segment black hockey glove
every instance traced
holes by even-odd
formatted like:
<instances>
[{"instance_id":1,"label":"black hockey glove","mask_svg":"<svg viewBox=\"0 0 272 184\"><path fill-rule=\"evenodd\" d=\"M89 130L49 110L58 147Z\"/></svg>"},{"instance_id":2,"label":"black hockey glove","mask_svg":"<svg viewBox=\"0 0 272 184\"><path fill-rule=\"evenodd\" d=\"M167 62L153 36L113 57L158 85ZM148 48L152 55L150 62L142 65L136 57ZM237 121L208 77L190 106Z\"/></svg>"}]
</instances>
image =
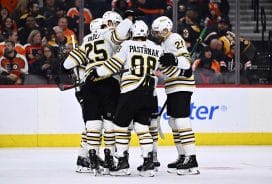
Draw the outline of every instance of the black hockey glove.
<instances>
[{"instance_id":1,"label":"black hockey glove","mask_svg":"<svg viewBox=\"0 0 272 184\"><path fill-rule=\"evenodd\" d=\"M97 79L99 77L97 73L96 68L92 68L89 72L88 70L88 75L85 81L94 81L96 77Z\"/></svg>"},{"instance_id":2,"label":"black hockey glove","mask_svg":"<svg viewBox=\"0 0 272 184\"><path fill-rule=\"evenodd\" d=\"M137 21L139 17L144 16L144 13L141 11L137 9L129 9L125 11L124 18L126 18L130 16L134 19L132 21L134 24L136 19Z\"/></svg>"},{"instance_id":3,"label":"black hockey glove","mask_svg":"<svg viewBox=\"0 0 272 184\"><path fill-rule=\"evenodd\" d=\"M192 68L191 67L188 69L180 69L181 71L179 75L184 77L188 78L192 76Z\"/></svg>"},{"instance_id":4,"label":"black hockey glove","mask_svg":"<svg viewBox=\"0 0 272 184\"><path fill-rule=\"evenodd\" d=\"M164 54L160 56L159 61L160 64L164 67L173 66L177 66L177 58L173 55L175 54L169 53L164 53Z\"/></svg>"}]
</instances>

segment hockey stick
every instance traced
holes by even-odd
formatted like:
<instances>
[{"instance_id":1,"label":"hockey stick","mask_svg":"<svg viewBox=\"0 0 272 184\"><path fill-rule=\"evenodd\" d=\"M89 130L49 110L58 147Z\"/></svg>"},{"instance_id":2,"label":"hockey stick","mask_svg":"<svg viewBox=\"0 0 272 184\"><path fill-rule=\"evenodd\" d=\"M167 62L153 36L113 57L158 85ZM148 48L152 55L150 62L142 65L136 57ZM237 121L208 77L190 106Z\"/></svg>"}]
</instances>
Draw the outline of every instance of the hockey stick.
<instances>
[{"instance_id":1,"label":"hockey stick","mask_svg":"<svg viewBox=\"0 0 272 184\"><path fill-rule=\"evenodd\" d=\"M193 48L190 53L190 56L193 56L194 53L197 49L199 45L203 40L203 38L207 30L207 27L205 27L201 32L198 38L197 39L196 43L194 44Z\"/></svg>"},{"instance_id":2,"label":"hockey stick","mask_svg":"<svg viewBox=\"0 0 272 184\"><path fill-rule=\"evenodd\" d=\"M58 87L61 90L59 91L64 91L75 88L79 87L83 85L84 85L85 82L79 82L77 83L76 83L72 85L66 85L62 83L56 83ZM115 73L102 77L95 79L94 82L95 82L111 77L115 76L120 75L130 70L128 69L121 69L121 70Z\"/></svg>"}]
</instances>

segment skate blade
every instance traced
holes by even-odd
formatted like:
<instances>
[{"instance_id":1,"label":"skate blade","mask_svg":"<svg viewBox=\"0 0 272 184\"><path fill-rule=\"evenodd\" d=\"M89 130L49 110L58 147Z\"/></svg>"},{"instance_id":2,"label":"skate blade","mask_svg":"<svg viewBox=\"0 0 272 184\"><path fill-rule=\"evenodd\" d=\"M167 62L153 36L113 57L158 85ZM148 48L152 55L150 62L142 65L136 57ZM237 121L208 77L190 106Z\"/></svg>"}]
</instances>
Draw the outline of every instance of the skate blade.
<instances>
[{"instance_id":1,"label":"skate blade","mask_svg":"<svg viewBox=\"0 0 272 184\"><path fill-rule=\"evenodd\" d=\"M177 173L177 169L175 168L168 168L167 171L169 173L175 173L176 174Z\"/></svg>"},{"instance_id":2,"label":"skate blade","mask_svg":"<svg viewBox=\"0 0 272 184\"><path fill-rule=\"evenodd\" d=\"M110 175L110 171L109 168L104 168L102 172L103 175Z\"/></svg>"},{"instance_id":3,"label":"skate blade","mask_svg":"<svg viewBox=\"0 0 272 184\"><path fill-rule=\"evenodd\" d=\"M155 175L155 170L149 170L145 171L141 171L139 174L140 176L147 177L154 177Z\"/></svg>"},{"instance_id":4,"label":"skate blade","mask_svg":"<svg viewBox=\"0 0 272 184\"><path fill-rule=\"evenodd\" d=\"M188 169L181 169L177 170L177 174L180 175L196 175L200 174L200 170L199 172L198 168L192 168Z\"/></svg>"},{"instance_id":5,"label":"skate blade","mask_svg":"<svg viewBox=\"0 0 272 184\"><path fill-rule=\"evenodd\" d=\"M123 170L115 171L110 172L110 175L115 176L126 176L131 174L130 170L128 169L121 169Z\"/></svg>"},{"instance_id":6,"label":"skate blade","mask_svg":"<svg viewBox=\"0 0 272 184\"><path fill-rule=\"evenodd\" d=\"M86 167L78 166L76 170L77 173L92 173L92 170L90 168Z\"/></svg>"},{"instance_id":7,"label":"skate blade","mask_svg":"<svg viewBox=\"0 0 272 184\"><path fill-rule=\"evenodd\" d=\"M99 169L92 169L92 172L94 176L96 176L101 175L102 171Z\"/></svg>"}]
</instances>

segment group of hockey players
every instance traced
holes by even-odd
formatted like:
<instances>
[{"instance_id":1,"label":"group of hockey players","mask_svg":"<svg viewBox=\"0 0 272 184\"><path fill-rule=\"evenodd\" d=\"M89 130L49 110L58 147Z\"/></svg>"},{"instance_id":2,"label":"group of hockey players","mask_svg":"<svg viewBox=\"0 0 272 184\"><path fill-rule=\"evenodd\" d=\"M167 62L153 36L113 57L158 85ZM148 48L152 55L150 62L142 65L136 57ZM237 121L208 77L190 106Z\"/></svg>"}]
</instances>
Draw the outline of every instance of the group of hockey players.
<instances>
[{"instance_id":1,"label":"group of hockey players","mask_svg":"<svg viewBox=\"0 0 272 184\"><path fill-rule=\"evenodd\" d=\"M169 172L174 172L180 175L199 174L195 148L195 138L189 117L190 113L190 103L195 83L191 67L192 62L182 37L178 34L171 32L173 24L168 17L162 16L155 19L152 25L152 35L160 41L159 45L148 39L149 33L149 28L144 22L135 18L135 12L128 10L123 20L118 13L111 11L105 12L102 18L94 19L90 24L90 34L85 36L81 45L71 51L63 63L63 70L75 72L78 81L83 82L82 86L76 88L76 97L82 108L82 112L85 125L85 129L82 134L81 145L77 162L77 172L91 172L95 174L101 174L117 176L130 175L129 156L129 145L132 129L138 135L143 162L137 169L141 176L154 176L160 164L157 158L158 134L158 102L155 90L158 79L155 74L157 70L163 73L165 80L165 89L167 96L167 112L170 117L169 124L172 129L174 140L178 154L177 160L167 165ZM104 144L103 157L100 151L103 137Z\"/></svg>"}]
</instances>

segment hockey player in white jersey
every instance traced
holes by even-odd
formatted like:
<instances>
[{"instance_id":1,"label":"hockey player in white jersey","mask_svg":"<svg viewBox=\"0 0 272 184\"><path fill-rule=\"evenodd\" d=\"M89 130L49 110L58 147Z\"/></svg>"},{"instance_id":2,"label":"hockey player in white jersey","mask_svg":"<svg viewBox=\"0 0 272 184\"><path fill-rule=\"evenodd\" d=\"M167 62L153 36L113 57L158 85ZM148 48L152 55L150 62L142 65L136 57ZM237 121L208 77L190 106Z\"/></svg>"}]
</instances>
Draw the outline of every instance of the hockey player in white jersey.
<instances>
[{"instance_id":1,"label":"hockey player in white jersey","mask_svg":"<svg viewBox=\"0 0 272 184\"><path fill-rule=\"evenodd\" d=\"M130 173L128 159L125 153L128 149L129 145L129 136L128 127L133 120L134 124L134 129L138 136L144 161L141 168L139 171L141 176L154 176L154 167L152 150L153 148L153 140L149 131L150 119L153 108L152 102L153 98L153 92L155 88L155 72L159 65L158 60L162 52L162 48L151 41L147 39L148 33L148 26L142 21L136 21L132 28L132 40L129 40L122 43L120 48L117 53L100 67L91 69L92 70L86 80L94 80L98 77L110 75L119 71L123 68L129 70L122 74L120 86L121 88L121 92L114 118L114 128L116 135L116 156L118 160L118 163L115 169L110 175L129 175Z\"/></svg>"},{"instance_id":2,"label":"hockey player in white jersey","mask_svg":"<svg viewBox=\"0 0 272 184\"><path fill-rule=\"evenodd\" d=\"M161 44L165 54L160 59L161 71L166 75L165 84L165 88L167 96L167 113L170 117L169 125L172 129L174 140L179 155L176 162L168 164L168 169L176 169L177 174L181 175L188 174L199 174L198 165L196 158L195 142L195 138L189 116L190 116L190 106L191 98L195 86L195 82L191 67L192 61L185 45L185 42L179 34L171 32L173 23L167 16L161 16L153 21L152 26L152 31L153 35L161 40Z\"/></svg>"},{"instance_id":3,"label":"hockey player in white jersey","mask_svg":"<svg viewBox=\"0 0 272 184\"><path fill-rule=\"evenodd\" d=\"M120 92L119 81L112 77L95 82L88 82L83 85L81 91L83 98L83 117L86 127L86 131L87 147L90 160L90 166L94 172L98 172L101 164L99 157L99 149L101 142L102 129L104 129L104 139L105 147L104 151L105 155L105 160L102 166L105 168L104 174L107 174L113 167L113 158L115 139L113 129L112 118ZM78 64L87 58L89 66L98 66L110 58L118 47L121 42L127 39L129 30L132 24L133 17L131 16L122 21L120 15L115 12L109 11L111 12L106 12L102 19L105 26L104 29L93 29L91 33L85 36L82 44L79 48L72 51L67 59L71 62L64 63L64 67L68 69L73 65ZM91 30L96 25L92 25L93 20L90 25Z\"/></svg>"}]
</instances>

